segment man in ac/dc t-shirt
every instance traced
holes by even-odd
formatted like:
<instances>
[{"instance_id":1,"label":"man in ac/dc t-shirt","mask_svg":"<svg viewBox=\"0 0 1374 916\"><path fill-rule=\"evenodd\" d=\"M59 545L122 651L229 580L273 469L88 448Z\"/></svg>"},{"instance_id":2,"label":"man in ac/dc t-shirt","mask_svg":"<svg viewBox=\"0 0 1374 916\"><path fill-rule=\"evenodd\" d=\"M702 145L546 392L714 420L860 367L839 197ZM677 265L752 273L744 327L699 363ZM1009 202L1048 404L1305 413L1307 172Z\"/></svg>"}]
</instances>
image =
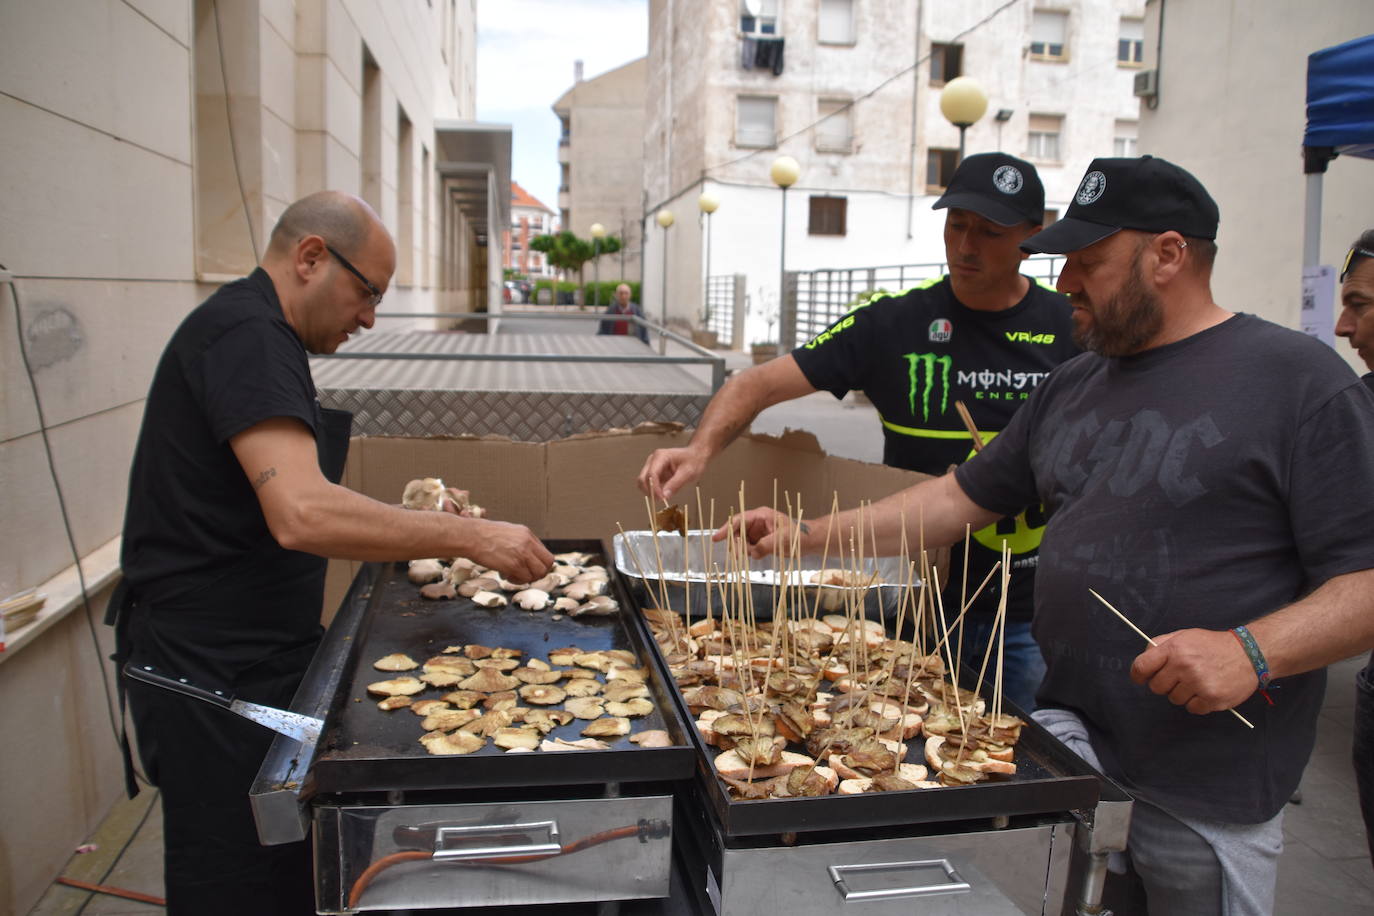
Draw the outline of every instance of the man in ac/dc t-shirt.
<instances>
[{"instance_id":1,"label":"man in ac/dc t-shirt","mask_svg":"<svg viewBox=\"0 0 1374 916\"><path fill-rule=\"evenodd\" d=\"M863 390L878 410L885 434L884 464L939 476L974 453L972 437L959 417L955 402L963 402L984 439L994 437L1052 368L1081 351L1071 338L1070 310L1065 297L1020 274L1021 243L1042 227L1044 198L1043 187L1032 164L999 152L964 158L934 209L947 209L944 237L950 274L900 294L875 296L796 351L736 376L712 399L688 447L654 451L640 473L642 490L666 500L699 478L711 460L766 407L822 389L842 398L849 390ZM1046 667L1030 632L1037 551L1045 519L1036 506L972 534L967 572L963 568L963 546L954 546L944 604L950 623L958 616L962 593L972 595L1000 559L1003 541L1011 547L1012 567L1005 646L1004 693L1019 706L1029 710ZM1000 575L991 577L968 613L964 643L979 651L987 644L1000 598Z\"/></svg>"}]
</instances>

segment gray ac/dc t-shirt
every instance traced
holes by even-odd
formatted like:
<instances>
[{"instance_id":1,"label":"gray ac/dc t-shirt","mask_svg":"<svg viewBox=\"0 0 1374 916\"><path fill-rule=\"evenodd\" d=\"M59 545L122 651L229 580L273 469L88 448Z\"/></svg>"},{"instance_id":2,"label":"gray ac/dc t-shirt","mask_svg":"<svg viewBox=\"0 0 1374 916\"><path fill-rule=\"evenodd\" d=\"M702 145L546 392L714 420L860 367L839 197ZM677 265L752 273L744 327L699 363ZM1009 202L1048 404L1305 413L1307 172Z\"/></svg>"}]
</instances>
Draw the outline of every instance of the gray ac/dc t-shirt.
<instances>
[{"instance_id":1,"label":"gray ac/dc t-shirt","mask_svg":"<svg viewBox=\"0 0 1374 916\"><path fill-rule=\"evenodd\" d=\"M1233 823L1258 823L1275 815L1295 789L1312 748L1325 682L1324 670L1278 680L1272 707L1256 693L1238 709L1256 726L1252 731L1226 712L1197 717L1129 680L1130 664L1145 647L1139 636L1089 596L1092 587L1151 636L1193 627L1220 630L1253 621L1299 598L1334 576L1374 566L1374 397L1332 349L1306 336L1243 313L1181 341L1123 359L1084 354L1058 367L989 446L955 472L961 488L977 505L1001 513L1040 500L1049 517L1040 553L1033 632L1047 658L1048 672L1037 696L1039 705L1069 708L1082 714L1107 774L1168 809Z\"/></svg>"}]
</instances>

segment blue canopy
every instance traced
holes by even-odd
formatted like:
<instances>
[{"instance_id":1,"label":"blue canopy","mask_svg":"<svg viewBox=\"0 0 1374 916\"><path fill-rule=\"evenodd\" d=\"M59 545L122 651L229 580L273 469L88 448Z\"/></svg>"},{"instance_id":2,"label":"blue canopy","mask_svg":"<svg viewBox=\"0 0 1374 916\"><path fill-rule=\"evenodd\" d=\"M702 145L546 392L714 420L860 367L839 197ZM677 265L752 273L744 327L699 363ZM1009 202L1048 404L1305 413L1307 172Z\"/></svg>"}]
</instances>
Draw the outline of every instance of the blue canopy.
<instances>
[{"instance_id":1,"label":"blue canopy","mask_svg":"<svg viewBox=\"0 0 1374 916\"><path fill-rule=\"evenodd\" d=\"M1305 147L1330 147L1337 154L1374 158L1374 34L1314 52L1308 58L1307 93L1307 127L1304 138Z\"/></svg>"}]
</instances>

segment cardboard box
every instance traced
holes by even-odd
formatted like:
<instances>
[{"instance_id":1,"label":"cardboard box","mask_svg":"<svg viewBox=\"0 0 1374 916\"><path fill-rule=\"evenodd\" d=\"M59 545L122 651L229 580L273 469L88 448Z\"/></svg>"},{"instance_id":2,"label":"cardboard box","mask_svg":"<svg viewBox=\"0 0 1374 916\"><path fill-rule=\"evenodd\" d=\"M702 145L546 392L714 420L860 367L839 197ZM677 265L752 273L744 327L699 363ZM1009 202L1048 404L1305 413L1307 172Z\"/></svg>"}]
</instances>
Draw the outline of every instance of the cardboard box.
<instances>
[{"instance_id":1,"label":"cardboard box","mask_svg":"<svg viewBox=\"0 0 1374 916\"><path fill-rule=\"evenodd\" d=\"M446 485L465 488L491 518L524 524L544 539L598 538L609 544L619 525L630 531L649 527L645 498L634 482L648 455L655 449L685 445L691 436L677 424L646 424L631 430L612 430L539 443L516 441L501 437L463 438L354 438L343 480L345 486L387 503L398 503L406 483L417 477L440 477ZM738 505L742 485L747 507L773 504L775 484L781 508L785 510L784 491L792 494L808 518L827 514L836 495L841 509L880 498L926 478L923 474L826 455L810 432L789 431L780 437L748 433L731 444L711 465L699 485L708 522L714 499L714 523L719 526ZM325 618L332 616L358 564L333 562L325 598ZM689 506L696 526L695 493L680 496Z\"/></svg>"}]
</instances>

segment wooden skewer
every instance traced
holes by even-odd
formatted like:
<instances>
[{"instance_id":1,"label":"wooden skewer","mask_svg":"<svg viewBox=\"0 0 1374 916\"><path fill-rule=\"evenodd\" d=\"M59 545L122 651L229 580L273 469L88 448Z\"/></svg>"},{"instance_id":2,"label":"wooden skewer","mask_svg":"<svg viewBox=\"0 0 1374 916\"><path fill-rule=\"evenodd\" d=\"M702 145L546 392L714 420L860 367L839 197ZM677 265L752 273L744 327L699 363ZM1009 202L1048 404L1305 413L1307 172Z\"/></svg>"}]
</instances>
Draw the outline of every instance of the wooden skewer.
<instances>
[{"instance_id":1,"label":"wooden skewer","mask_svg":"<svg viewBox=\"0 0 1374 916\"><path fill-rule=\"evenodd\" d=\"M977 428L968 410L961 400L955 400L955 407L971 436L973 447L976 452L980 452L984 446L984 442L981 433Z\"/></svg>"},{"instance_id":2,"label":"wooden skewer","mask_svg":"<svg viewBox=\"0 0 1374 916\"><path fill-rule=\"evenodd\" d=\"M1130 620L1093 589L1089 588L1090 593L1109 610L1130 627L1136 633L1144 639L1152 646L1158 646L1157 642L1141 630ZM1254 728L1253 724L1235 709L1227 709L1249 728Z\"/></svg>"}]
</instances>

